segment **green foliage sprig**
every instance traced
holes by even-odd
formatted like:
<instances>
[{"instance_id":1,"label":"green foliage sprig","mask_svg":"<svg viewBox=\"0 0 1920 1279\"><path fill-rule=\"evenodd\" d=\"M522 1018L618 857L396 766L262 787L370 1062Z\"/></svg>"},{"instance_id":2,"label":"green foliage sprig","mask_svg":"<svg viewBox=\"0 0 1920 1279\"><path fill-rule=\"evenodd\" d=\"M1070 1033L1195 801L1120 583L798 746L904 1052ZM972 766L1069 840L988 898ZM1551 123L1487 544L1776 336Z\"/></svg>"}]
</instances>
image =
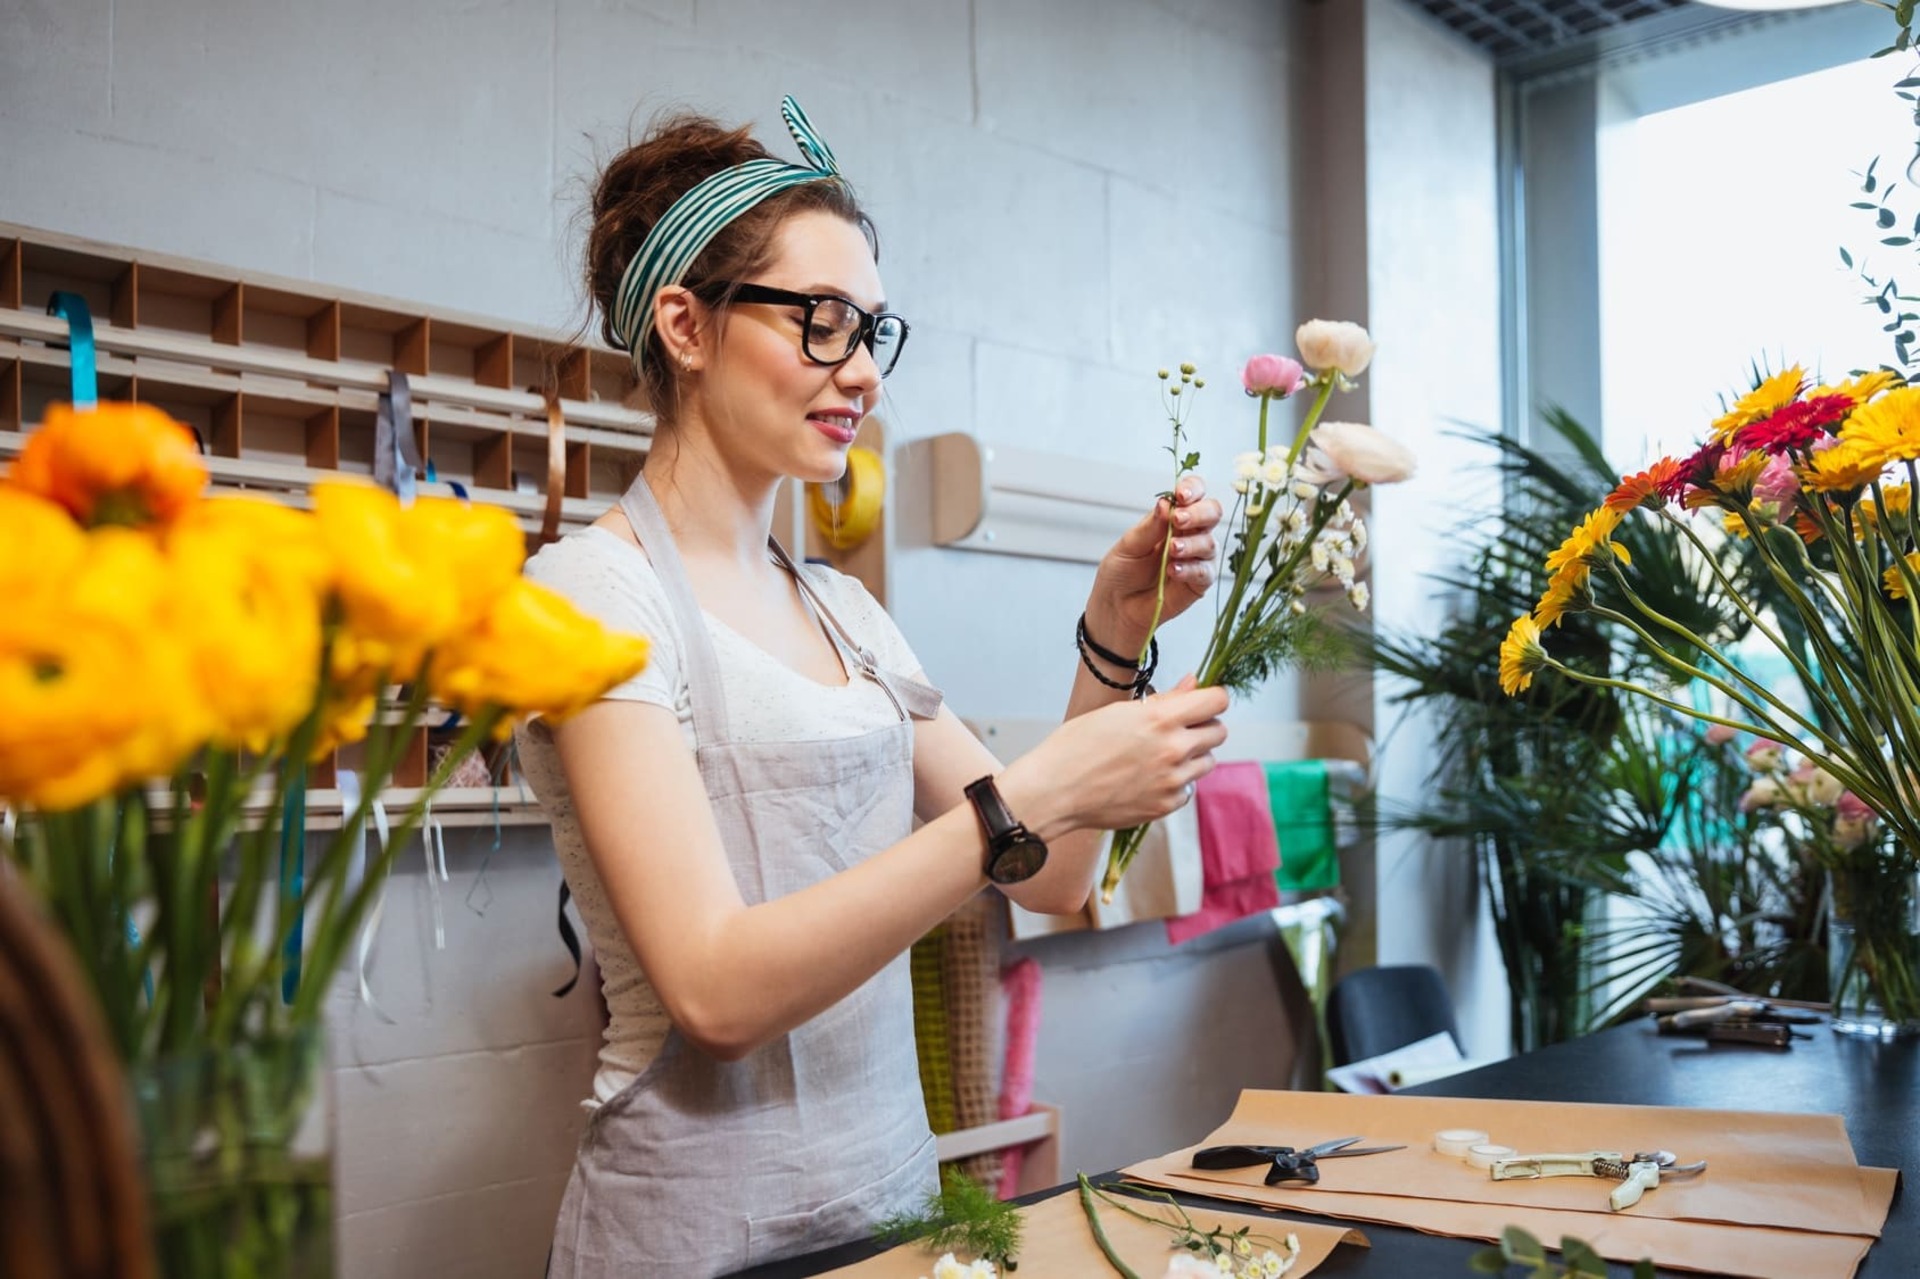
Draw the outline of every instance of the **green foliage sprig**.
<instances>
[{"instance_id":1,"label":"green foliage sprig","mask_svg":"<svg viewBox=\"0 0 1920 1279\"><path fill-rule=\"evenodd\" d=\"M1607 1279L1609 1269L1604 1259L1585 1241L1569 1236L1561 1238L1560 1251L1565 1260L1564 1268L1553 1263L1540 1241L1522 1228L1510 1225L1502 1233L1500 1244L1477 1252L1470 1260L1471 1269L1479 1273L1503 1275L1514 1265L1527 1267L1526 1274L1532 1279ZM1656 1269L1652 1259L1644 1258L1636 1262L1631 1273L1634 1279L1654 1279Z\"/></svg>"},{"instance_id":2,"label":"green foliage sprig","mask_svg":"<svg viewBox=\"0 0 1920 1279\"><path fill-rule=\"evenodd\" d=\"M874 1229L875 1237L890 1245L920 1242L933 1253L953 1252L992 1262L1003 1273L1016 1269L1023 1224L1017 1205L997 1199L990 1191L955 1168L944 1169L941 1187L928 1195L919 1213L898 1213L881 1221Z\"/></svg>"}]
</instances>

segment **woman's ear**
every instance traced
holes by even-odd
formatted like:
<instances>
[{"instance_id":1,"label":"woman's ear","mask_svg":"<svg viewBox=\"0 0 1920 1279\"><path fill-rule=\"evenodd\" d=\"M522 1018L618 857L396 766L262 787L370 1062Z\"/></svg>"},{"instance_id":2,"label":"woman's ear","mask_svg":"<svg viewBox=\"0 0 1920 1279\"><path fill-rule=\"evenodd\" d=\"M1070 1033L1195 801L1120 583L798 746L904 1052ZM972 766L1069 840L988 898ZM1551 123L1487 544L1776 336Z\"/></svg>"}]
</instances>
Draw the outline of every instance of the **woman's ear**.
<instances>
[{"instance_id":1,"label":"woman's ear","mask_svg":"<svg viewBox=\"0 0 1920 1279\"><path fill-rule=\"evenodd\" d=\"M662 287L655 299L654 324L670 366L683 372L697 371L709 357L708 343L710 310L689 290L679 284Z\"/></svg>"}]
</instances>

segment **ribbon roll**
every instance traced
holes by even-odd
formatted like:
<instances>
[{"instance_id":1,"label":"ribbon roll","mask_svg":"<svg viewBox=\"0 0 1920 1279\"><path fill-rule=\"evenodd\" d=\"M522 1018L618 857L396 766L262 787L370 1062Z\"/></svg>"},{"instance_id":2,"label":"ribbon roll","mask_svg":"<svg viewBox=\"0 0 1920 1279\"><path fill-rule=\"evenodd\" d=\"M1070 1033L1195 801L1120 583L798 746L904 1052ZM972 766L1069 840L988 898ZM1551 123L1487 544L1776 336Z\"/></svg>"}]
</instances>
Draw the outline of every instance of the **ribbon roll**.
<instances>
[{"instance_id":1,"label":"ribbon roll","mask_svg":"<svg viewBox=\"0 0 1920 1279\"><path fill-rule=\"evenodd\" d=\"M1486 1131L1469 1129L1451 1129L1438 1131L1434 1136L1433 1147L1436 1152L1451 1157L1464 1159L1470 1148L1476 1145L1488 1143L1489 1135Z\"/></svg>"},{"instance_id":2,"label":"ribbon roll","mask_svg":"<svg viewBox=\"0 0 1920 1279\"><path fill-rule=\"evenodd\" d=\"M71 374L70 402L75 409L94 408L98 403L95 341L90 309L84 297L73 292L57 291L51 294L46 313L66 320L68 325Z\"/></svg>"},{"instance_id":3,"label":"ribbon roll","mask_svg":"<svg viewBox=\"0 0 1920 1279\"><path fill-rule=\"evenodd\" d=\"M882 512L885 489L884 465L879 455L871 449L853 445L848 451L846 470L840 480L824 485L808 484L809 513L814 529L833 549L850 550L864 543L876 529Z\"/></svg>"}]
</instances>

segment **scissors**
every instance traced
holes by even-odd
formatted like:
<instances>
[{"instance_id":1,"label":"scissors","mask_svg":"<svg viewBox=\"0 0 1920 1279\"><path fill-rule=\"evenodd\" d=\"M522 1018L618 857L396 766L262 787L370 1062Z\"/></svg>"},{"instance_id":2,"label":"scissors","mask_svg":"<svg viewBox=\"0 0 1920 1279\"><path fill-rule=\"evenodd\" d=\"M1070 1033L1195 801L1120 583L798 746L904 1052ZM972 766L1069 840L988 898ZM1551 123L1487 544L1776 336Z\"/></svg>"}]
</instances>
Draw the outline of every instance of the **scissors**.
<instances>
[{"instance_id":1,"label":"scissors","mask_svg":"<svg viewBox=\"0 0 1920 1279\"><path fill-rule=\"evenodd\" d=\"M1223 1169L1255 1166L1264 1162L1271 1163L1263 1184L1272 1185L1292 1180L1314 1185L1319 1180L1318 1159L1329 1157L1359 1156L1405 1149L1406 1145L1387 1145L1354 1149L1354 1144L1362 1140L1360 1135L1326 1141L1300 1150L1290 1146L1230 1145L1206 1147L1195 1152L1192 1167L1206 1169Z\"/></svg>"}]
</instances>

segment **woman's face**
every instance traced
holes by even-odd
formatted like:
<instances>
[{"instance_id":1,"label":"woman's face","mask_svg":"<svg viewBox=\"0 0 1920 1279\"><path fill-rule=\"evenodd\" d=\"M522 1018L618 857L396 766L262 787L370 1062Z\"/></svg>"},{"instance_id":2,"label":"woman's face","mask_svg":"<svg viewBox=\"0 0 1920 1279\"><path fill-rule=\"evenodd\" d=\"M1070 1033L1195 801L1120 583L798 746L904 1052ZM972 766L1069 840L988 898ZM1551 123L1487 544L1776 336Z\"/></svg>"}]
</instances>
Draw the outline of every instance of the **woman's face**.
<instances>
[{"instance_id":1,"label":"woman's face","mask_svg":"<svg viewBox=\"0 0 1920 1279\"><path fill-rule=\"evenodd\" d=\"M725 455L746 469L826 483L842 476L855 431L877 395L882 375L864 343L845 362L830 366L811 361L802 350L804 307L737 300L729 309L722 337L700 382L703 419ZM811 211L790 216L777 231L773 263L751 279L736 281L799 293L842 297L871 313L884 310L884 295L871 249L859 228L830 213Z\"/></svg>"}]
</instances>

